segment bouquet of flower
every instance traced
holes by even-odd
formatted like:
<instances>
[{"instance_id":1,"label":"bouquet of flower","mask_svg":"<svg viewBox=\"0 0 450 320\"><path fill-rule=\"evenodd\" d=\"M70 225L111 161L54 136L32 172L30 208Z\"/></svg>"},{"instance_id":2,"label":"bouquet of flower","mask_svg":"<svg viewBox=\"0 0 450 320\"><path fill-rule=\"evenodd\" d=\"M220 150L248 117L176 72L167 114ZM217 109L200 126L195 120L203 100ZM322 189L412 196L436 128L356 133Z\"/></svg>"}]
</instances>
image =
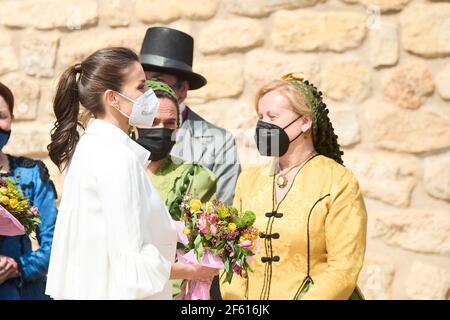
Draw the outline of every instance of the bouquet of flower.
<instances>
[{"instance_id":1,"label":"bouquet of flower","mask_svg":"<svg viewBox=\"0 0 450 320\"><path fill-rule=\"evenodd\" d=\"M16 181L10 178L0 178L0 234L9 236L23 234L25 233L29 235L36 231L36 227L40 222L40 216L37 207L33 206L30 206L28 199L26 199L21 190L17 188L17 184Z\"/></svg>"},{"instance_id":2,"label":"bouquet of flower","mask_svg":"<svg viewBox=\"0 0 450 320\"><path fill-rule=\"evenodd\" d=\"M247 270L252 271L248 262L257 252L259 248L259 231L253 226L256 216L252 211L241 212L232 206L228 206L216 200L205 203L186 194L180 206L182 215L178 227L178 231L180 244L178 254L179 261L186 263L199 263L210 268L224 269L225 281L230 283L234 274L246 277ZM200 299L205 300L209 298L210 285L204 282L190 281L188 292L180 298L192 300Z\"/></svg>"}]
</instances>

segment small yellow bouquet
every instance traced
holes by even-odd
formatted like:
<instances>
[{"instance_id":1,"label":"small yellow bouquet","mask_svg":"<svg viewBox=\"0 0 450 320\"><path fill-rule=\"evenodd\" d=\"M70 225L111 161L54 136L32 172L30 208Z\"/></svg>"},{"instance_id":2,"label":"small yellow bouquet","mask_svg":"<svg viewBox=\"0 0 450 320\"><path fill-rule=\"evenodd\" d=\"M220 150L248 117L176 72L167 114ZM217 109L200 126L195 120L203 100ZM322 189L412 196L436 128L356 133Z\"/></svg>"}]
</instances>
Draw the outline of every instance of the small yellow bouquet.
<instances>
[{"instance_id":1,"label":"small yellow bouquet","mask_svg":"<svg viewBox=\"0 0 450 320\"><path fill-rule=\"evenodd\" d=\"M38 209L34 206L31 206L28 199L24 196L22 191L17 186L17 182L11 178L0 178L0 235L4 235L11 236L25 233L29 235L34 232L36 232L36 226L40 223L41 219Z\"/></svg>"}]
</instances>

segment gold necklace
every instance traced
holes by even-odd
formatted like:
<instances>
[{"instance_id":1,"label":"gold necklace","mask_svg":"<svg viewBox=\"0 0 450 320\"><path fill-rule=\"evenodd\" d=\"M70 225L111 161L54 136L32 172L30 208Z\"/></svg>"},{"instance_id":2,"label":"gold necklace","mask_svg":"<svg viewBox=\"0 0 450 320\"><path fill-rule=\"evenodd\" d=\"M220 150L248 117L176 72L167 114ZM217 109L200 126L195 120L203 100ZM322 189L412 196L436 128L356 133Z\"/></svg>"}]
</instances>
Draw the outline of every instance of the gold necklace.
<instances>
[{"instance_id":1,"label":"gold necklace","mask_svg":"<svg viewBox=\"0 0 450 320\"><path fill-rule=\"evenodd\" d=\"M298 164L292 167L285 173L279 173L279 175L276 180L277 186L282 189L286 187L288 183L288 181L287 174L295 168L296 168L303 165L310 159L314 156L316 152L314 151L313 151L306 157L307 158Z\"/></svg>"}]
</instances>

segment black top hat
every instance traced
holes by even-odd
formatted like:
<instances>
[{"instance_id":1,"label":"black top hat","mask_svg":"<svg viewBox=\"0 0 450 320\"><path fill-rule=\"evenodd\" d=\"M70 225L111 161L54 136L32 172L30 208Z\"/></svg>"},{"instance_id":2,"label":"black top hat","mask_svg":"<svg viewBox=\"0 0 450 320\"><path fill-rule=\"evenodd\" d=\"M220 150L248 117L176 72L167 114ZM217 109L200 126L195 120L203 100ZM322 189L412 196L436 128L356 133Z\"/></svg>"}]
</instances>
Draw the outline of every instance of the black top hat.
<instances>
[{"instance_id":1,"label":"black top hat","mask_svg":"<svg viewBox=\"0 0 450 320\"><path fill-rule=\"evenodd\" d=\"M189 82L190 90L197 89L205 85L208 81L202 76L192 71L193 53L193 47L194 41L191 36L183 32L173 29L165 27L154 27L147 29L140 53L141 63L143 66L144 70L159 71L174 74L181 77Z\"/></svg>"}]
</instances>

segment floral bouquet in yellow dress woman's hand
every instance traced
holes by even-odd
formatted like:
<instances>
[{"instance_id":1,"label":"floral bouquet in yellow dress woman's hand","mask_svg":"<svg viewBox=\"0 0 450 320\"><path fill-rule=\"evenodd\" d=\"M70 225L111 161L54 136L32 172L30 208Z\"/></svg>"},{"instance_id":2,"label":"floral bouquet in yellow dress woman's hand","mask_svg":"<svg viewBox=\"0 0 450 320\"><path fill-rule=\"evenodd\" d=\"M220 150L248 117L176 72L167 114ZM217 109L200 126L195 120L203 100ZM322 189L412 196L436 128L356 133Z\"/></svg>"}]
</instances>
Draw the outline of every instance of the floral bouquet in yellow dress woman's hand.
<instances>
[{"instance_id":1,"label":"floral bouquet in yellow dress woman's hand","mask_svg":"<svg viewBox=\"0 0 450 320\"><path fill-rule=\"evenodd\" d=\"M252 272L248 262L257 252L259 248L259 231L253 226L256 216L252 211L239 212L236 208L220 203L217 199L203 204L199 199L192 199L188 193L180 204L182 215L178 230L180 245L177 253L179 261L185 263L199 263L210 268L224 269L225 282L231 282L233 275L246 276L248 270ZM210 283L198 281L189 281L187 292L182 293L180 299L191 300L204 300L209 299Z\"/></svg>"},{"instance_id":2,"label":"floral bouquet in yellow dress woman's hand","mask_svg":"<svg viewBox=\"0 0 450 320\"><path fill-rule=\"evenodd\" d=\"M37 226L41 220L37 207L33 206L30 206L28 199L26 199L21 190L17 188L17 183L12 178L0 178L0 235L11 236L26 234L30 235L31 233L36 231Z\"/></svg>"}]
</instances>

